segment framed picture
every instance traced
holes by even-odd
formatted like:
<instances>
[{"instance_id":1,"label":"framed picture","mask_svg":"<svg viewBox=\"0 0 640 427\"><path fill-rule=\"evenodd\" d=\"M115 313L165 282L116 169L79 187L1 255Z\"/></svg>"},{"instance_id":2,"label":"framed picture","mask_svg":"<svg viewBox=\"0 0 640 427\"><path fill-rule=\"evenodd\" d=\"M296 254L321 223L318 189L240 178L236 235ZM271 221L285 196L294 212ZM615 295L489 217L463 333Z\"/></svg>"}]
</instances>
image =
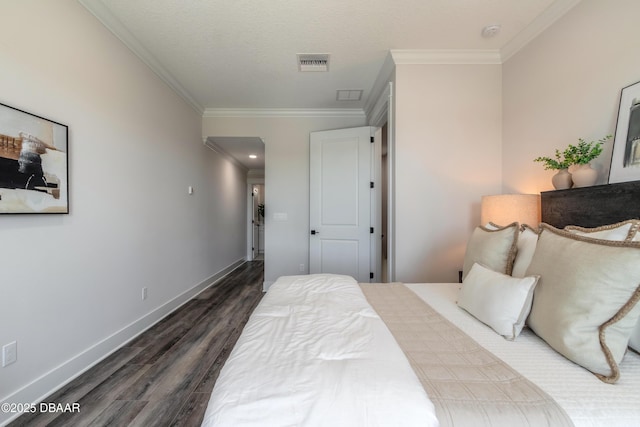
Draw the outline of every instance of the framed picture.
<instances>
[{"instance_id":1,"label":"framed picture","mask_svg":"<svg viewBox=\"0 0 640 427\"><path fill-rule=\"evenodd\" d=\"M609 178L609 183L613 183L640 180L640 81L622 89L611 162Z\"/></svg>"},{"instance_id":2,"label":"framed picture","mask_svg":"<svg viewBox=\"0 0 640 427\"><path fill-rule=\"evenodd\" d=\"M0 213L5 214L38 213L69 213L68 192L68 126L5 105L0 103Z\"/></svg>"}]
</instances>

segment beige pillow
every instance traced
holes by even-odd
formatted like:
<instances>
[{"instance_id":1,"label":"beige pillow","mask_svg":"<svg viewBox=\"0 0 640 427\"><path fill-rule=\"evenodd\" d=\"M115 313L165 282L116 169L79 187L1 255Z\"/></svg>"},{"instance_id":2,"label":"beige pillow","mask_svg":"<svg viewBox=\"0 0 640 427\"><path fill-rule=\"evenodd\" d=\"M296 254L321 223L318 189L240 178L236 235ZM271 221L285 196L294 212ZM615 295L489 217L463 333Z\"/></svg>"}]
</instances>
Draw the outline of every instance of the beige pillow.
<instances>
[{"instance_id":1,"label":"beige pillow","mask_svg":"<svg viewBox=\"0 0 640 427\"><path fill-rule=\"evenodd\" d=\"M566 226L565 229L570 232L587 237L616 241L621 241L630 240L635 236L638 224L638 220L628 220L623 222L592 228L588 228L572 225Z\"/></svg>"},{"instance_id":2,"label":"beige pillow","mask_svg":"<svg viewBox=\"0 0 640 427\"><path fill-rule=\"evenodd\" d=\"M566 226L565 230L588 237L618 241L636 241L640 242L640 233L637 232L640 225L640 220L633 219L613 224L594 228L585 228L577 226ZM640 353L640 319L629 341L629 346Z\"/></svg>"},{"instance_id":3,"label":"beige pillow","mask_svg":"<svg viewBox=\"0 0 640 427\"><path fill-rule=\"evenodd\" d=\"M528 275L541 275L534 293L534 300L528 323L532 330L557 351L569 359L591 371L603 381L613 383L620 377L618 365L624 356L632 331L638 321L640 311L640 242L615 242L583 237L543 224L534 255L527 271Z\"/></svg>"},{"instance_id":4,"label":"beige pillow","mask_svg":"<svg viewBox=\"0 0 640 427\"><path fill-rule=\"evenodd\" d=\"M630 339L629 346L637 352L640 353L640 318ZM636 242L640 242L640 221L636 220L635 233L632 229L633 236L632 241Z\"/></svg>"},{"instance_id":5,"label":"beige pillow","mask_svg":"<svg viewBox=\"0 0 640 427\"><path fill-rule=\"evenodd\" d=\"M496 230L490 230L484 227L480 226L475 229L470 237L466 248L463 267L463 281L475 262L479 263L491 269L491 270L505 274L511 274L514 259L516 251L518 235L518 224L514 223Z\"/></svg>"},{"instance_id":6,"label":"beige pillow","mask_svg":"<svg viewBox=\"0 0 640 427\"><path fill-rule=\"evenodd\" d=\"M520 225L520 231L518 236L516 253L515 256L511 275L514 277L522 278L526 276L526 272L536 247L537 240L539 231L526 224ZM486 224L485 228L489 230L497 230L503 227L491 222Z\"/></svg>"},{"instance_id":7,"label":"beige pillow","mask_svg":"<svg viewBox=\"0 0 640 427\"><path fill-rule=\"evenodd\" d=\"M524 223L521 228L517 243L517 251L514 262L512 272L512 276L521 278L526 276L526 272L535 251L537 243L539 231L532 228Z\"/></svg>"},{"instance_id":8,"label":"beige pillow","mask_svg":"<svg viewBox=\"0 0 640 427\"><path fill-rule=\"evenodd\" d=\"M532 276L524 278L516 278L496 272L476 263L472 267L462 284L458 299L458 305L479 320L487 325L508 340L513 340L520 334L531 308L534 288L538 280L538 276Z\"/></svg>"}]
</instances>

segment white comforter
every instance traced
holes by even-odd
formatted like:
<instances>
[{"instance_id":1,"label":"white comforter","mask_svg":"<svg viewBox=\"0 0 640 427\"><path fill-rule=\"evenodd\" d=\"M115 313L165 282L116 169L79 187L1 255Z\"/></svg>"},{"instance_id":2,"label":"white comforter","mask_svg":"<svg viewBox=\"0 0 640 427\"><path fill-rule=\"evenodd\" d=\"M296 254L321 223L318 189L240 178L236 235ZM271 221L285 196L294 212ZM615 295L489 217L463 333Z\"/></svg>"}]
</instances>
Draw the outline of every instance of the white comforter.
<instances>
[{"instance_id":1,"label":"white comforter","mask_svg":"<svg viewBox=\"0 0 640 427\"><path fill-rule=\"evenodd\" d=\"M218 378L203 421L203 426L411 426L427 427L439 425L433 407L407 360L383 322L367 302L355 280L347 276L329 275L284 276L273 284L251 317Z\"/></svg>"}]
</instances>

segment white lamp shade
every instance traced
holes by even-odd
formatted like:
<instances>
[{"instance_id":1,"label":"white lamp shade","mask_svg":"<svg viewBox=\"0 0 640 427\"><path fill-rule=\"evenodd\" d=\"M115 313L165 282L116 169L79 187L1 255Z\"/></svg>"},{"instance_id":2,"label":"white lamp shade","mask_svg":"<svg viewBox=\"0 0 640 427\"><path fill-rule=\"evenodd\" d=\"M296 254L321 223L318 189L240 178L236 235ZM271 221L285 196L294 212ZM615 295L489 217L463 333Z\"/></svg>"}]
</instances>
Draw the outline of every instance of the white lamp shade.
<instances>
[{"instance_id":1,"label":"white lamp shade","mask_svg":"<svg viewBox=\"0 0 640 427\"><path fill-rule=\"evenodd\" d=\"M490 222L500 226L505 226L514 222L522 224L527 224L536 228L540 221L540 196L537 194L504 194L502 195L494 195L482 196L481 203L481 224L485 225Z\"/></svg>"}]
</instances>

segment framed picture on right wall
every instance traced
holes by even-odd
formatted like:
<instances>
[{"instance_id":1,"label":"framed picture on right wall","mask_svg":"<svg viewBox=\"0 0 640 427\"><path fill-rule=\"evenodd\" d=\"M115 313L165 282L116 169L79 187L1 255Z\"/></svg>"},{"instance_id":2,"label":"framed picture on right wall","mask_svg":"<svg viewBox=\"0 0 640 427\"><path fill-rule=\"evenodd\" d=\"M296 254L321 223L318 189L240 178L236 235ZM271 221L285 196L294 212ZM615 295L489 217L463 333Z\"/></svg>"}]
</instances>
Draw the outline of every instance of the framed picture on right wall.
<instances>
[{"instance_id":1,"label":"framed picture on right wall","mask_svg":"<svg viewBox=\"0 0 640 427\"><path fill-rule=\"evenodd\" d=\"M640 81L622 89L610 169L609 178L609 183L613 183L640 180Z\"/></svg>"}]
</instances>

